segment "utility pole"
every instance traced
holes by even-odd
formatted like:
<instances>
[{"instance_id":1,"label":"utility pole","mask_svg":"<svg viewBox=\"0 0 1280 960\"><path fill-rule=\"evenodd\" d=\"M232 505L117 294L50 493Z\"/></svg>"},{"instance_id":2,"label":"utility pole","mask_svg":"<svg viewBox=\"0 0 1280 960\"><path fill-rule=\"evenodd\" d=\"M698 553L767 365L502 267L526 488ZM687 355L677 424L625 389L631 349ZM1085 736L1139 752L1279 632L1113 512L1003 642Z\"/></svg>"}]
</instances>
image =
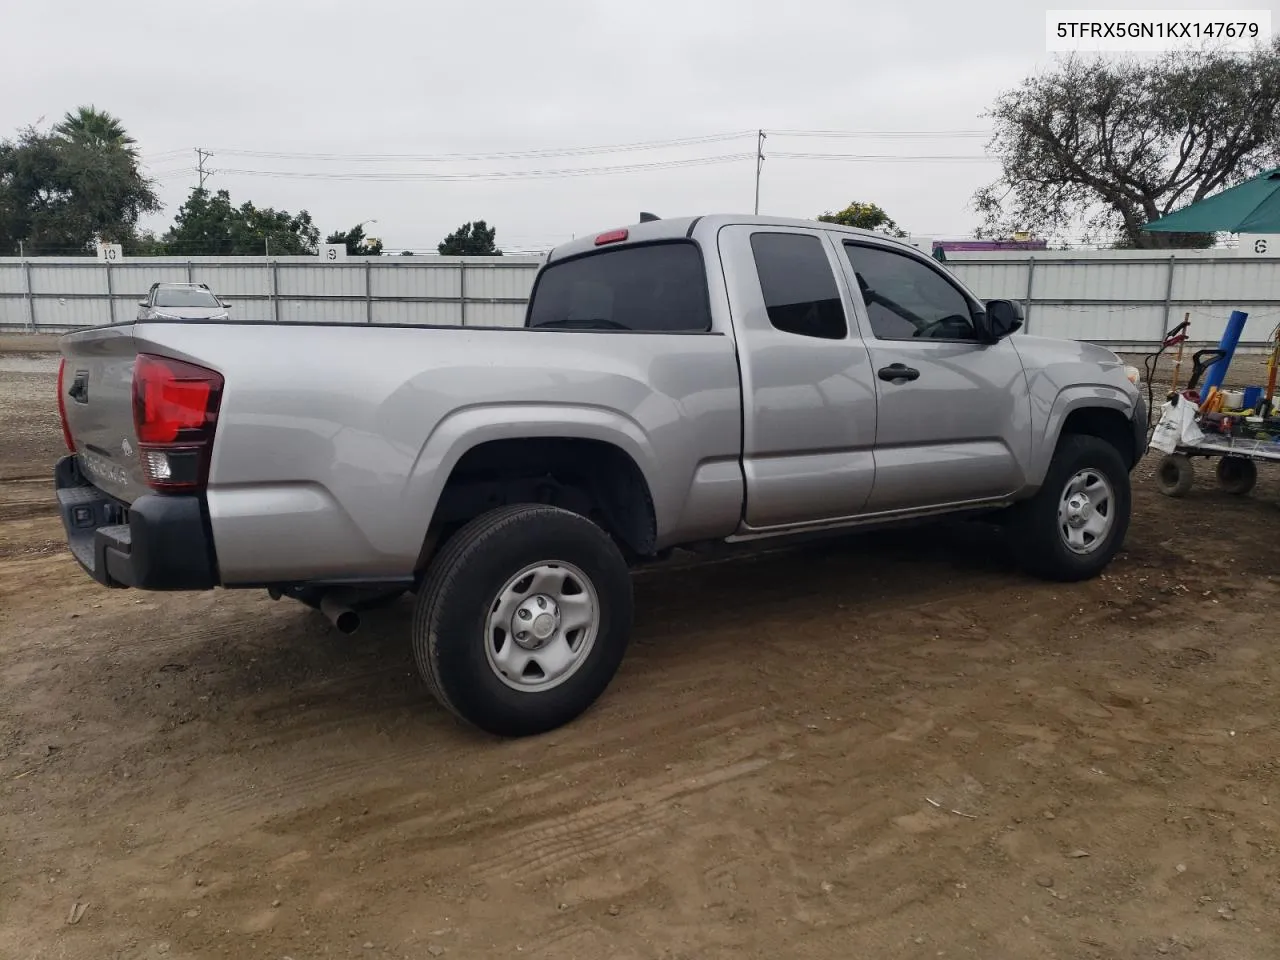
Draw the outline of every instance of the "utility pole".
<instances>
[{"instance_id":1,"label":"utility pole","mask_svg":"<svg viewBox=\"0 0 1280 960\"><path fill-rule=\"evenodd\" d=\"M755 187L755 196L754 213L758 215L759 211L759 200L761 171L764 160L763 147L766 135L761 128L758 132Z\"/></svg>"},{"instance_id":2,"label":"utility pole","mask_svg":"<svg viewBox=\"0 0 1280 960\"><path fill-rule=\"evenodd\" d=\"M214 155L210 152L199 148L194 148L198 159L197 166L197 170L199 178L199 188L203 190L207 177L211 175L214 171L205 168L205 161Z\"/></svg>"}]
</instances>

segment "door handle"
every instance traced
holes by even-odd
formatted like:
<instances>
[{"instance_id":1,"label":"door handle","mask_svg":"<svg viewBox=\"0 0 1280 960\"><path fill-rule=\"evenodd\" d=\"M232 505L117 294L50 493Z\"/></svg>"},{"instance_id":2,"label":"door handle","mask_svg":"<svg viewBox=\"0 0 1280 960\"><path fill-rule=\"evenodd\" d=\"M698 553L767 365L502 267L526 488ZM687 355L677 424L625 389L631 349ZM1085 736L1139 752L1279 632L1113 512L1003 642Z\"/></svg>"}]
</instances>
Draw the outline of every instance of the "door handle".
<instances>
[{"instance_id":1,"label":"door handle","mask_svg":"<svg viewBox=\"0 0 1280 960\"><path fill-rule=\"evenodd\" d=\"M895 363L878 370L879 379L890 382L901 381L913 381L919 378L920 374L919 370L904 365L900 363Z\"/></svg>"}]
</instances>

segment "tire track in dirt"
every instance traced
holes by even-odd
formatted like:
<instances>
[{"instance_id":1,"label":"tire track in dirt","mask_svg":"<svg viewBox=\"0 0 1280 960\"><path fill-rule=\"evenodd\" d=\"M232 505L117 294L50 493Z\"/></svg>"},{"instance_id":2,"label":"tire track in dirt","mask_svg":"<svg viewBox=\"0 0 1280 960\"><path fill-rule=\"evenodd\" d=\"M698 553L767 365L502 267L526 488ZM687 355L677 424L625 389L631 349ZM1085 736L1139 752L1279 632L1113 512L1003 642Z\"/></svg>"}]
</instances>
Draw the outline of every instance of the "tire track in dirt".
<instances>
[{"instance_id":1,"label":"tire track in dirt","mask_svg":"<svg viewBox=\"0 0 1280 960\"><path fill-rule=\"evenodd\" d=\"M57 515L57 502L53 489L52 479L46 477L33 479L0 479L0 523L17 520L24 520L45 515Z\"/></svg>"},{"instance_id":2,"label":"tire track in dirt","mask_svg":"<svg viewBox=\"0 0 1280 960\"><path fill-rule=\"evenodd\" d=\"M550 816L529 827L490 835L487 839L504 852L472 862L471 872L480 879L538 876L592 859L632 840L654 834L676 814L670 802L693 794L707 791L764 769L773 761L766 758L754 758L706 771L700 775L661 783L628 800L610 801L567 814Z\"/></svg>"},{"instance_id":3,"label":"tire track in dirt","mask_svg":"<svg viewBox=\"0 0 1280 960\"><path fill-rule=\"evenodd\" d=\"M297 650L297 628L307 617L286 617L259 630L251 647L235 646L231 666L226 643L245 631L244 620L258 609L235 613L215 625L165 635L127 638L111 642L108 657L151 661L155 668L138 667L149 676L183 650L189 654L181 659L202 676L201 691L212 692L221 710L238 698L237 686L247 685L246 673L253 669L256 694L242 709L262 727L220 749L227 752L324 742L341 732L377 728L390 716L415 726L423 736L409 745L372 750L295 770L278 770L268 786L206 802L189 802L185 812L203 822L255 812L254 823L296 811L314 813L368 793L371 787L410 782L463 762L475 749L490 749L490 741L474 739L441 713L437 714L415 679L387 684L400 675L410 660L344 673L340 650L303 651L297 664L286 658L250 667L251 655L282 642ZM615 684L593 711L574 725L573 738L579 750L590 751L658 740L689 748L732 731L739 736L761 735L776 718L757 704L747 704L723 693L726 659L735 664L740 627L736 622L722 623L699 643L696 653L666 643L665 619L681 613L658 609L656 622L638 624L636 647ZM851 622L928 614L931 609L949 607L973 589L965 581L937 583L926 578L924 591L911 584L912 604L890 595L849 604ZM807 601L750 601L743 617L798 626L827 614ZM411 789L402 821L386 808L387 829L429 829L442 818L422 819ZM289 688L285 697L262 696L263 684L256 671L284 680L318 671L334 672ZM510 788L502 788L443 818L454 823L493 802L510 802ZM203 717L204 726L219 726L219 712ZM850 565L849 558L838 558L836 576ZM393 632L398 613L379 630ZM412 722L419 707L424 711L421 725ZM788 557L752 562L789 563ZM716 590L733 590L732 584L720 583ZM550 774L552 783L564 772ZM395 642L379 637L379 645Z\"/></svg>"},{"instance_id":4,"label":"tire track in dirt","mask_svg":"<svg viewBox=\"0 0 1280 960\"><path fill-rule=\"evenodd\" d=\"M712 638L700 643L696 656L680 653L678 670L673 668L670 655L638 656L633 681L616 685L589 714L574 724L572 738L579 756L626 743L667 742L676 750L687 749L734 731L740 736L774 736L768 728L777 718L762 704L746 704L724 693L723 651L735 645ZM426 738L409 747L367 752L362 756L286 774L273 780L269 805L273 818L293 810L309 825L328 816L327 806L358 806L373 785L412 781L462 763L475 749L509 751L518 756L528 748L477 738L442 713L423 723ZM257 739L288 743L315 739L355 723L368 727L374 717L413 706L412 696L391 704L369 705L370 713L353 717L347 713L318 719L313 711L292 709L295 704L316 704L360 688L370 680L397 674L397 666L326 679L318 684L290 691L289 698L250 708L255 716L279 720ZM412 789L396 810L388 809L385 793L379 799L381 808L374 821L364 820L371 832L380 821L383 831L422 830L465 819L489 806L507 805L521 793L534 794L566 776L566 769L556 768L540 779L526 780L518 791L509 786L483 793L462 809L422 816L421 799ZM889 599L878 605L873 614L909 616L950 602L966 591L952 592L938 588L926 598L907 605ZM242 813L261 805L262 797L227 798L200 816L209 818ZM423 689L423 709L433 710Z\"/></svg>"}]
</instances>

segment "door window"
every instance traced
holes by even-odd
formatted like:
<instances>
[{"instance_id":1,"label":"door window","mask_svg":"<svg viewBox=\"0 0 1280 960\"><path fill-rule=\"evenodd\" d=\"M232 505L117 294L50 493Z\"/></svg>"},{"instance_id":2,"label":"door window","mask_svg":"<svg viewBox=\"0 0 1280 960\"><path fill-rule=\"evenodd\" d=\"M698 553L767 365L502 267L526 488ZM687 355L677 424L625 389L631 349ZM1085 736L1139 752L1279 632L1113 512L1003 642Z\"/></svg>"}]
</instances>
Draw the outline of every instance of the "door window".
<instances>
[{"instance_id":1,"label":"door window","mask_svg":"<svg viewBox=\"0 0 1280 960\"><path fill-rule=\"evenodd\" d=\"M822 241L814 235L787 233L756 233L751 236L751 246L763 297L770 322L777 330L802 336L826 339L844 339L847 335L846 319L835 278Z\"/></svg>"},{"instance_id":2,"label":"door window","mask_svg":"<svg viewBox=\"0 0 1280 960\"><path fill-rule=\"evenodd\" d=\"M978 340L972 321L971 305L967 297L937 270L909 255L878 247L845 242L844 247L865 304L874 336L878 339L899 340L918 338L971 341Z\"/></svg>"}]
</instances>

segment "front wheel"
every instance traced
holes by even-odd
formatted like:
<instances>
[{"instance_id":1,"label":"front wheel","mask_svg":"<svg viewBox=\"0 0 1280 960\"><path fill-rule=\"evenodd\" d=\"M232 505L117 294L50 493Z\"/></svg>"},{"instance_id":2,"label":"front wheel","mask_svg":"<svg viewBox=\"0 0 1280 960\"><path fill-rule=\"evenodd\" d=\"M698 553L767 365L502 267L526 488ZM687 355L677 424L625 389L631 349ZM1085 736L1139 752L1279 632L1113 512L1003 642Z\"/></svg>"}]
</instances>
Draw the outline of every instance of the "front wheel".
<instances>
[{"instance_id":1,"label":"front wheel","mask_svg":"<svg viewBox=\"0 0 1280 960\"><path fill-rule=\"evenodd\" d=\"M1033 574L1052 581L1078 581L1093 578L1106 567L1124 542L1130 519L1131 499L1130 476L1118 451L1102 439L1085 435L1067 435L1061 439L1040 491L1033 498L1015 507L1010 523L1013 547L1021 564Z\"/></svg>"},{"instance_id":2,"label":"front wheel","mask_svg":"<svg viewBox=\"0 0 1280 960\"><path fill-rule=\"evenodd\" d=\"M546 505L512 505L479 516L456 533L433 562L414 609L413 646L418 669L436 698L455 714L487 732L505 737L543 733L569 722L589 708L609 684L626 652L632 621L632 586L626 561L608 534L585 517Z\"/></svg>"}]
</instances>

